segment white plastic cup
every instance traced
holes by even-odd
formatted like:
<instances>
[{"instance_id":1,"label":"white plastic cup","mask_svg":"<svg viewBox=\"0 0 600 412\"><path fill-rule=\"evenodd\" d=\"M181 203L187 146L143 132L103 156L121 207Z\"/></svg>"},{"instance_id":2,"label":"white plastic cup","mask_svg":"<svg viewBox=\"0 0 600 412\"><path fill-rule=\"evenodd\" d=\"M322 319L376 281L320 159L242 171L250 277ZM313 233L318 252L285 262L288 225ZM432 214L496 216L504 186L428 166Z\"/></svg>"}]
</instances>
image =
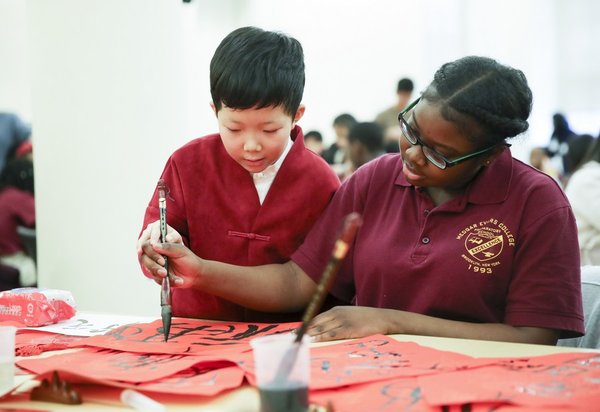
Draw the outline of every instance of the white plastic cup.
<instances>
[{"instance_id":1,"label":"white plastic cup","mask_svg":"<svg viewBox=\"0 0 600 412\"><path fill-rule=\"evenodd\" d=\"M256 380L260 395L260 412L306 412L308 408L308 392L310 373L309 340L306 335L301 343L295 343L296 334L280 334L255 338L249 342L253 350Z\"/></svg>"},{"instance_id":2,"label":"white plastic cup","mask_svg":"<svg viewBox=\"0 0 600 412\"><path fill-rule=\"evenodd\" d=\"M14 385L14 373L15 369L14 367L15 359L14 355L15 351L15 340L16 328L12 326L0 326L0 396L4 395L12 390Z\"/></svg>"}]
</instances>

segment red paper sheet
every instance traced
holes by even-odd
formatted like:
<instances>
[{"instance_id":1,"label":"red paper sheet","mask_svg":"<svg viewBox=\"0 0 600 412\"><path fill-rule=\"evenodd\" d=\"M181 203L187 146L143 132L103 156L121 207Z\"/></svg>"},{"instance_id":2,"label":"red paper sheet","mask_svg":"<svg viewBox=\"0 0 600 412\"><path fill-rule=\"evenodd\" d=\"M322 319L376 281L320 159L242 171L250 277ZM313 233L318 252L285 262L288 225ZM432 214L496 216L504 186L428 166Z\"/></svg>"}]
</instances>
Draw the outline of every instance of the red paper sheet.
<instances>
[{"instance_id":1,"label":"red paper sheet","mask_svg":"<svg viewBox=\"0 0 600 412\"><path fill-rule=\"evenodd\" d=\"M407 377L401 379L387 380L334 389L329 389L310 392L310 402L325 406L329 401L333 405L335 412L362 412L367 411L390 412L402 411L419 412L434 412L442 411L442 407L431 407L424 401L416 379Z\"/></svg>"},{"instance_id":2,"label":"red paper sheet","mask_svg":"<svg viewBox=\"0 0 600 412\"><path fill-rule=\"evenodd\" d=\"M210 354L239 353L243 351L250 350L249 341L256 337L281 333L290 333L299 327L300 323L269 324L261 323L219 322L211 322L195 319L173 318L168 342L164 342L164 338L161 320L147 323L127 325L113 329L104 335L85 338L73 344L72 347L89 346L133 352L144 353L185 354Z\"/></svg>"},{"instance_id":3,"label":"red paper sheet","mask_svg":"<svg viewBox=\"0 0 600 412\"><path fill-rule=\"evenodd\" d=\"M505 403L491 402L485 402L473 404L451 405L429 405L424 398L417 379L409 377L354 385L340 388L315 391L310 391L310 402L323 406L325 406L330 402L336 412L363 412L367 411L390 412L406 411L411 412L560 412L577 411L577 409L567 409L563 407L533 406L510 405Z\"/></svg>"},{"instance_id":4,"label":"red paper sheet","mask_svg":"<svg viewBox=\"0 0 600 412\"><path fill-rule=\"evenodd\" d=\"M56 370L64 371L99 380L117 380L134 383L151 381L167 377L200 363L207 361L206 357L187 355L152 354L144 354L89 348L78 351L37 359L25 359L17 362L18 366L38 374L42 374ZM210 358L208 362L213 362Z\"/></svg>"},{"instance_id":5,"label":"red paper sheet","mask_svg":"<svg viewBox=\"0 0 600 412\"><path fill-rule=\"evenodd\" d=\"M418 381L428 402L433 405L456 404L490 401L503 401L518 405L537 407L548 406L563 406L579 410L589 410L594 405L600 405L600 355L591 353L565 353L527 358L501 359L497 365L462 371L420 377Z\"/></svg>"},{"instance_id":6,"label":"red paper sheet","mask_svg":"<svg viewBox=\"0 0 600 412\"><path fill-rule=\"evenodd\" d=\"M37 355L43 352L57 350L65 349L77 344L77 342L84 338L77 336L70 336L57 334L48 332L36 331L18 330L15 339L15 354L18 356L30 356Z\"/></svg>"},{"instance_id":7,"label":"red paper sheet","mask_svg":"<svg viewBox=\"0 0 600 412\"><path fill-rule=\"evenodd\" d=\"M372 336L325 346L315 347L310 349L311 375L310 389L323 389L387 379L395 377L411 377L480 366L484 364L493 364L497 360L489 359L483 361L461 354L424 347L412 342L399 342L384 335L374 335ZM248 380L254 385L254 366L251 351L237 363L248 373Z\"/></svg>"},{"instance_id":8,"label":"red paper sheet","mask_svg":"<svg viewBox=\"0 0 600 412\"><path fill-rule=\"evenodd\" d=\"M178 395L209 396L214 396L226 390L237 388L243 383L244 373L239 367L228 365L230 366L213 365L217 369L209 369L193 367L182 371L172 376L154 381L136 384L111 380L95 379L80 373L60 372L61 379L73 384L84 383L91 383L104 385L113 387L134 389L139 391ZM37 376L39 381L44 378L51 379L51 372Z\"/></svg>"}]
</instances>

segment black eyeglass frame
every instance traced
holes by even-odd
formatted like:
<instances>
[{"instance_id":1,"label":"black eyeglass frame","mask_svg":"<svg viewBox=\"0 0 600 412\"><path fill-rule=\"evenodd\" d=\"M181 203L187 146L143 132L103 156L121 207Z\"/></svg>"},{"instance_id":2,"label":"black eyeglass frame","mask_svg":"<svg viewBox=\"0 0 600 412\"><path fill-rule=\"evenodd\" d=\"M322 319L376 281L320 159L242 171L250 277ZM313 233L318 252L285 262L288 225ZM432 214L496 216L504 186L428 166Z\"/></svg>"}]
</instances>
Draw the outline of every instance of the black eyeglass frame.
<instances>
[{"instance_id":1,"label":"black eyeglass frame","mask_svg":"<svg viewBox=\"0 0 600 412\"><path fill-rule=\"evenodd\" d=\"M404 118L404 115L415 107L420 101L422 97L419 97L398 114L398 119L402 133L408 142L412 145L419 145L424 149L423 153L428 160L429 161L438 168L443 170L454 166L468 160L481 155L490 151L498 146L497 144L479 151L465 155L453 160L447 158L422 141L421 139ZM439 160L433 159L431 157L431 153L440 158L444 163L440 163ZM502 143L508 147L512 146L508 143Z\"/></svg>"}]
</instances>

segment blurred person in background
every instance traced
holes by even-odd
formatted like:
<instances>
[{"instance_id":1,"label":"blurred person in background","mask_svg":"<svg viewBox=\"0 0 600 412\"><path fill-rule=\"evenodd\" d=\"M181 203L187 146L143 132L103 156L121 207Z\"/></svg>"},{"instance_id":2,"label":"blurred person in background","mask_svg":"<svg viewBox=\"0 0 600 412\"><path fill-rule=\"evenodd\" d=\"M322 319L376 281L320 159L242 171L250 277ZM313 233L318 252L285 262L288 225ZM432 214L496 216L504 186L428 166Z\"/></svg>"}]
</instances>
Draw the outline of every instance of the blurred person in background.
<instances>
[{"instance_id":1,"label":"blurred person in background","mask_svg":"<svg viewBox=\"0 0 600 412\"><path fill-rule=\"evenodd\" d=\"M344 112L336 117L333 122L333 127L336 137L336 141L328 148L323 151L322 156L333 169L339 177L344 176L350 167L350 165L347 154L348 138L349 131L357 122L354 116Z\"/></svg>"},{"instance_id":2,"label":"blurred person in background","mask_svg":"<svg viewBox=\"0 0 600 412\"><path fill-rule=\"evenodd\" d=\"M0 173L1 173L8 159L14 156L15 152L20 145L30 139L31 135L31 127L20 119L18 116L12 113L0 112Z\"/></svg>"},{"instance_id":3,"label":"blurred person in background","mask_svg":"<svg viewBox=\"0 0 600 412\"><path fill-rule=\"evenodd\" d=\"M313 130L307 132L304 136L304 142L306 147L310 150L319 155L322 155L323 149L324 151L322 134L319 131Z\"/></svg>"},{"instance_id":4,"label":"blurred person in background","mask_svg":"<svg viewBox=\"0 0 600 412\"><path fill-rule=\"evenodd\" d=\"M35 259L27 254L16 229L20 226L31 228L35 227L34 183L33 164L28 158L18 158L9 161L0 175L0 262L4 265L12 267L19 270L20 286L34 286L37 281Z\"/></svg>"},{"instance_id":5,"label":"blurred person in background","mask_svg":"<svg viewBox=\"0 0 600 412\"><path fill-rule=\"evenodd\" d=\"M553 165L547 150L545 147L535 147L530 150L529 164L540 171L545 173L553 178L560 183L560 177L559 172Z\"/></svg>"},{"instance_id":6,"label":"blurred person in background","mask_svg":"<svg viewBox=\"0 0 600 412\"><path fill-rule=\"evenodd\" d=\"M399 152L399 140L401 133L397 119L398 115L407 105L411 100L414 87L414 84L412 80L408 78L402 78L397 82L396 92L397 100L394 105L379 113L375 118L375 122L381 125L384 129L385 149L387 153L395 153Z\"/></svg>"},{"instance_id":7,"label":"blurred person in background","mask_svg":"<svg viewBox=\"0 0 600 412\"><path fill-rule=\"evenodd\" d=\"M348 154L351 165L351 167L346 178L364 164L384 154L384 130L380 125L374 122L362 122L355 125L350 131L348 137Z\"/></svg>"},{"instance_id":8,"label":"blurred person in background","mask_svg":"<svg viewBox=\"0 0 600 412\"><path fill-rule=\"evenodd\" d=\"M553 131L547 149L549 155L552 160L554 165L559 171L561 177L567 175L571 172L567 163L566 157L569 150L569 141L577 135L571 129L565 115L561 113L555 113L553 116Z\"/></svg>"},{"instance_id":9,"label":"blurred person in background","mask_svg":"<svg viewBox=\"0 0 600 412\"><path fill-rule=\"evenodd\" d=\"M596 138L592 142L587 152L581 161L581 165L574 171L566 186L565 192L571 204L576 220L582 265L600 265L600 138Z\"/></svg>"}]
</instances>

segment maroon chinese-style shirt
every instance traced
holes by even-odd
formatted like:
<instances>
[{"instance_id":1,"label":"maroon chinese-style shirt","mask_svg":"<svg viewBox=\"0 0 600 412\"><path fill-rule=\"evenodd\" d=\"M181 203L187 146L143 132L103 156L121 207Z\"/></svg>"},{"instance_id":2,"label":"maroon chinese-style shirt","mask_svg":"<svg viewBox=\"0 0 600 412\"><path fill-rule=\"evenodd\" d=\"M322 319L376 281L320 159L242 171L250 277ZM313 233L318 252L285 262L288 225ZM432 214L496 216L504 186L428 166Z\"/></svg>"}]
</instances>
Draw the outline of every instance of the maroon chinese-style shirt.
<instances>
[{"instance_id":1,"label":"maroon chinese-style shirt","mask_svg":"<svg viewBox=\"0 0 600 412\"><path fill-rule=\"evenodd\" d=\"M293 143L261 206L252 176L228 155L218 133L193 140L176 151L169 159L161 176L165 181L170 191L167 201L167 222L183 236L185 242L195 254L205 259L246 266L286 262L300 244L339 186L339 179L324 160L304 146L302 130L297 125L291 132ZM174 316L243 321L262 321L298 320L301 314L283 315L262 313L249 310L221 298L195 290L173 288L172 307ZM157 194L156 190L146 210L143 227L159 218Z\"/></svg>"}]
</instances>

